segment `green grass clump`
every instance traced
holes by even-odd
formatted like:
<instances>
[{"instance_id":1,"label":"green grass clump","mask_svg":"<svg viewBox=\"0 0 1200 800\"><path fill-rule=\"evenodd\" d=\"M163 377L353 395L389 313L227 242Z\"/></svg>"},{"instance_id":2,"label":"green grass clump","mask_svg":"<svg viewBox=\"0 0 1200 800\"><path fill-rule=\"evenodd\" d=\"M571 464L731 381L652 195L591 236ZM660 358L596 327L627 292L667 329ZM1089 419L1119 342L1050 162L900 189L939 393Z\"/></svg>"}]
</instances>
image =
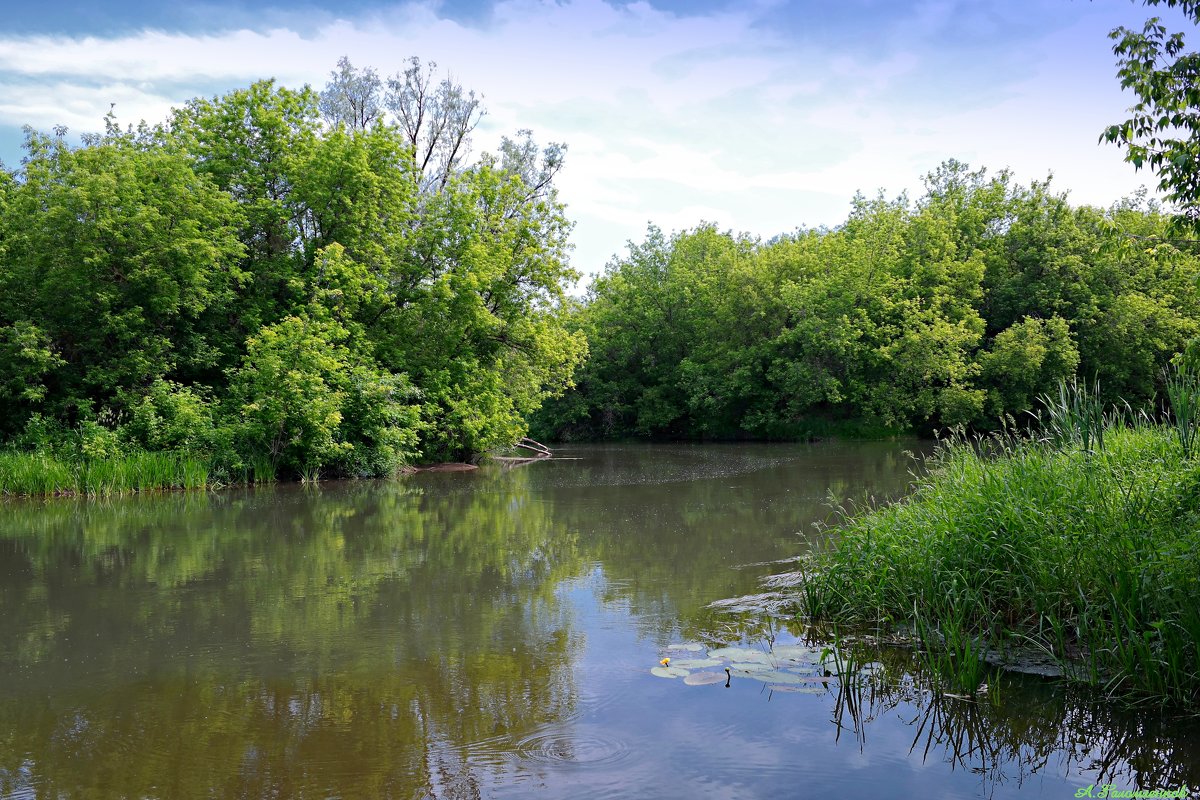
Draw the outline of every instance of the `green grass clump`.
<instances>
[{"instance_id":1,"label":"green grass clump","mask_svg":"<svg viewBox=\"0 0 1200 800\"><path fill-rule=\"evenodd\" d=\"M76 489L76 477L72 465L53 456L37 453L0 452L0 495L16 495L39 496L74 493Z\"/></svg>"},{"instance_id":2,"label":"green grass clump","mask_svg":"<svg viewBox=\"0 0 1200 800\"><path fill-rule=\"evenodd\" d=\"M46 454L7 452L0 454L0 495L21 496L77 495L106 496L158 490L207 488L209 481L209 468L206 462L194 456L170 452L142 452L102 459L83 459L72 461Z\"/></svg>"},{"instance_id":3,"label":"green grass clump","mask_svg":"<svg viewBox=\"0 0 1200 800\"><path fill-rule=\"evenodd\" d=\"M1085 412L1071 424L1060 435L1037 440L1009 436L980 443L959 440L942 445L932 469L908 500L847 520L837 547L818 555L800 594L805 609L812 617L846 623L891 623L916 632L931 659L945 666L956 689L973 690L984 677L978 662L986 650L1005 650L1016 644L1038 648L1073 666L1069 674L1102 684L1115 693L1200 706L1200 464L1187 458L1173 429L1143 422L1127 427L1110 422L1097 432L1091 412Z\"/></svg>"}]
</instances>

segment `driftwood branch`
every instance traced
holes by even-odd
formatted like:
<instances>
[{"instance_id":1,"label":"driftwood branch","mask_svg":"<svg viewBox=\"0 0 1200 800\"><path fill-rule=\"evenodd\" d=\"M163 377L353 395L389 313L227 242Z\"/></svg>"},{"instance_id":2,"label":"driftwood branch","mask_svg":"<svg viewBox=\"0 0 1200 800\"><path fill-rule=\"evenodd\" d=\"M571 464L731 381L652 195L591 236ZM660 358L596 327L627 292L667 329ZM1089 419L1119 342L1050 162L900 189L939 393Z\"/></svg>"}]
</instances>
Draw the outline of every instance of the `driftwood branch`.
<instances>
[{"instance_id":1,"label":"driftwood branch","mask_svg":"<svg viewBox=\"0 0 1200 800\"><path fill-rule=\"evenodd\" d=\"M524 437L516 443L516 447L532 451L538 454L536 458L547 458L552 457L553 453L548 447L538 442L527 437Z\"/></svg>"}]
</instances>

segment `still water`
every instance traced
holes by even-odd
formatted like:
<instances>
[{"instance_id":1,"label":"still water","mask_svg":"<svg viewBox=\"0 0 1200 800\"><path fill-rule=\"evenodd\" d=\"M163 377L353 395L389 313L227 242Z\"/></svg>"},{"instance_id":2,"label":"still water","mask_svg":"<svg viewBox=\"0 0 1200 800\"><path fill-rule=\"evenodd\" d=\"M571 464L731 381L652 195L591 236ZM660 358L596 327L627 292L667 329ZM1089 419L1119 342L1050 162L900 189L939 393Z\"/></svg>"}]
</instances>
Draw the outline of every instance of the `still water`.
<instances>
[{"instance_id":1,"label":"still water","mask_svg":"<svg viewBox=\"0 0 1200 800\"><path fill-rule=\"evenodd\" d=\"M144 497L102 502L7 502L0 515L0 798L514 798L1071 797L1088 785L1156 789L1200 786L1200 725L1124 712L1037 680L1006 680L998 704L942 698L928 691L901 651L878 654L886 678L852 686L820 680L791 693L743 675L702 687L650 674L661 661L735 644L768 655L810 634L789 619L735 612L715 601L764 593L762 579L794 567L786 562L825 537L813 524L830 518L831 503L900 495L919 463L898 444L575 446L557 451L563 460L453 474L418 474L395 481Z\"/></svg>"}]
</instances>

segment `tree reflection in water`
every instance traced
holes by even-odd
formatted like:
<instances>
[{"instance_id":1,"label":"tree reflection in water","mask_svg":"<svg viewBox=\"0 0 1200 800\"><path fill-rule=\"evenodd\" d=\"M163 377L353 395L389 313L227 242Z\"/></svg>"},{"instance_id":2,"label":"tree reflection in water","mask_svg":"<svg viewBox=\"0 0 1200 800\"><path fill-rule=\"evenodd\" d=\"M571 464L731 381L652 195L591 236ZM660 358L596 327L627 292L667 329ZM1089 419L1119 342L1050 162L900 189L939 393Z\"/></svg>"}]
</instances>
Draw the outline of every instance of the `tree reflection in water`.
<instances>
[{"instance_id":1,"label":"tree reflection in water","mask_svg":"<svg viewBox=\"0 0 1200 800\"><path fill-rule=\"evenodd\" d=\"M608 792L632 769L647 783L672 783L711 767L703 777L754 795L763 784L791 785L801 756L814 768L839 763L827 744L852 735L867 753L872 729L912 730L911 757L975 774L992 787L1050 772L1154 788L1200 782L1192 753L1200 752L1195 730L1091 703L1081 695L1017 681L1006 682L999 706L939 699L914 674L905 652L882 655L890 681L847 686L834 698L788 697L834 709L829 739L799 755L786 740L801 724L791 716L769 735L739 689L683 687L648 675L654 647L684 640L707 643L786 641L805 631L758 614L753 625L708 604L754 590L766 563L796 555L831 494L890 496L905 484L910 463L893 444L848 447L668 447L580 450L591 460L391 482L138 498L100 502L7 503L0 518L0 797L481 797L545 786L585 797L581 766ZM712 701L729 704L740 743L706 736ZM844 778L830 769L830 789Z\"/></svg>"}]
</instances>

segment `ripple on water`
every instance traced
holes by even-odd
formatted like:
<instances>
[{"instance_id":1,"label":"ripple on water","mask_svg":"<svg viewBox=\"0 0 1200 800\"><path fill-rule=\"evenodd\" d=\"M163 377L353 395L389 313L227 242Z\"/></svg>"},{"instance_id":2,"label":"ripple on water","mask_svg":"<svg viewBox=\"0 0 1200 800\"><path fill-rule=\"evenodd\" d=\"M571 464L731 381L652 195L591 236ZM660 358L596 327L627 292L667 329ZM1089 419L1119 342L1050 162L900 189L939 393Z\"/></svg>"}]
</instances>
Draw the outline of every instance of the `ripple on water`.
<instances>
[{"instance_id":1,"label":"ripple on water","mask_svg":"<svg viewBox=\"0 0 1200 800\"><path fill-rule=\"evenodd\" d=\"M513 748L513 757L521 763L551 765L567 764L582 765L612 765L626 760L633 752L626 742L601 731L587 730L561 726L551 726L536 732L516 742Z\"/></svg>"}]
</instances>

